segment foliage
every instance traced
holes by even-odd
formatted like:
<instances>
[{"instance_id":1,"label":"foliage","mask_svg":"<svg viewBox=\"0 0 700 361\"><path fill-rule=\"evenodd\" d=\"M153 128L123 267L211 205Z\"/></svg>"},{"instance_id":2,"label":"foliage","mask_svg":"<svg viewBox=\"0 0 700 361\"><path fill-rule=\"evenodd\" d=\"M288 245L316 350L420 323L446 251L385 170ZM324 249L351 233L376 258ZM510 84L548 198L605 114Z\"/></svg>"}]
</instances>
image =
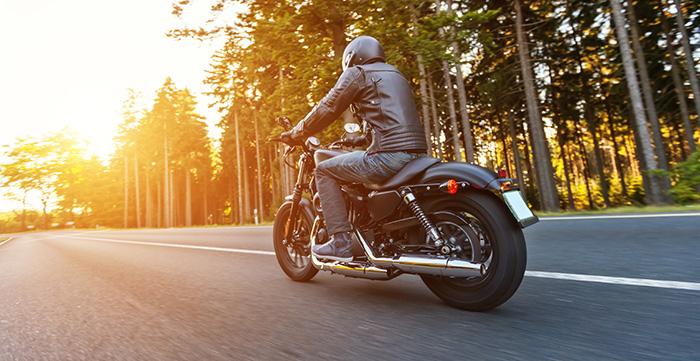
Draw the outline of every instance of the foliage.
<instances>
[{"instance_id":1,"label":"foliage","mask_svg":"<svg viewBox=\"0 0 700 361\"><path fill-rule=\"evenodd\" d=\"M683 162L676 165L671 172L671 176L673 184L670 192L676 202L683 204L700 201L700 151L697 151L692 154Z\"/></svg>"},{"instance_id":2,"label":"foliage","mask_svg":"<svg viewBox=\"0 0 700 361\"><path fill-rule=\"evenodd\" d=\"M698 109L689 106L689 117L678 112L681 103L693 104L686 73L676 83L671 70L698 63L682 51L680 31L673 20L676 10L669 1L628 1L624 9L630 31L637 28L659 123L648 125L662 140L641 139L634 120L609 2L582 0L529 1L319 0L211 0L210 18L192 28L173 29L168 35L175 38L222 39L222 47L212 55L205 82L221 115L217 126L223 131L219 146L213 147L202 118L195 111L195 96L166 79L147 109L135 109L137 94L131 94L124 104L123 121L115 138L116 151L108 163L84 156L79 144L69 135L50 135L37 139L22 139L4 150L6 162L0 170L2 185L19 190L15 197L21 201L30 192L43 194L47 205L55 199L55 214L43 214L43 220L73 221L82 226L165 226L218 223L251 222L254 208L269 218L291 187L293 177L280 161L283 148L264 139L283 130L273 121L279 114L300 120L334 83L340 72L340 54L350 38L365 33L382 41L389 62L397 66L414 87L418 106L426 105L422 117L430 129L433 154L449 161L466 152L465 125L454 120L467 117L474 142L475 162L490 169L504 168L520 180L530 204L542 209L543 190L536 171L547 160L533 151L543 141L534 137L526 103L520 47L516 38L515 4L522 4L523 30L529 50L537 102L549 148L559 205L568 211L643 204L649 192L649 176L671 176L671 194L678 203L697 200L697 152L690 156L699 134ZM684 1L682 7L688 33L696 35L700 20L700 3ZM639 154L642 145L655 150L655 159L666 158L671 173L651 169ZM175 17L186 17L195 2L174 0L171 8ZM467 104L452 115L448 108L450 94L463 92ZM323 142L333 141L343 132L338 123L319 135ZM29 210L16 214L24 225L32 222ZM456 88L458 68L463 74L464 89Z\"/></svg>"}]
</instances>

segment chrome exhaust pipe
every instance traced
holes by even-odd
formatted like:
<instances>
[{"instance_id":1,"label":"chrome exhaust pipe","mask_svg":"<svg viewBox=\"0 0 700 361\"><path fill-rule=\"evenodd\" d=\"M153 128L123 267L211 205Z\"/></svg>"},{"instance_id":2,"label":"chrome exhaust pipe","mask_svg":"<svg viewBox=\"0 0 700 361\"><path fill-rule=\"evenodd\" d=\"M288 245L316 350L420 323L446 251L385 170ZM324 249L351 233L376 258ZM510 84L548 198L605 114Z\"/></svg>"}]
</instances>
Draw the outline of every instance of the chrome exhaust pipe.
<instances>
[{"instance_id":1,"label":"chrome exhaust pipe","mask_svg":"<svg viewBox=\"0 0 700 361\"><path fill-rule=\"evenodd\" d=\"M463 278L468 277L482 277L485 271L485 266L481 263L474 263L467 261L448 257L415 255L402 255L397 258L375 257L371 249L360 233L356 231L356 234L371 263L377 266L385 268L395 268L405 273L434 275L438 276L455 277Z\"/></svg>"},{"instance_id":2,"label":"chrome exhaust pipe","mask_svg":"<svg viewBox=\"0 0 700 361\"><path fill-rule=\"evenodd\" d=\"M370 279L373 280L388 280L397 276L401 272L377 267L354 262L345 263L335 262L324 262L320 261L312 254L313 265L320 270L327 270L333 273L344 275L349 277Z\"/></svg>"},{"instance_id":3,"label":"chrome exhaust pipe","mask_svg":"<svg viewBox=\"0 0 700 361\"><path fill-rule=\"evenodd\" d=\"M397 276L402 272L394 270L381 268L366 264L356 262L342 263L334 261L335 262L321 262L311 251L311 260L314 267L320 270L326 270L334 273L356 278L362 278L374 280L388 280ZM311 246L315 245L316 236L320 220L317 216L312 227Z\"/></svg>"}]
</instances>

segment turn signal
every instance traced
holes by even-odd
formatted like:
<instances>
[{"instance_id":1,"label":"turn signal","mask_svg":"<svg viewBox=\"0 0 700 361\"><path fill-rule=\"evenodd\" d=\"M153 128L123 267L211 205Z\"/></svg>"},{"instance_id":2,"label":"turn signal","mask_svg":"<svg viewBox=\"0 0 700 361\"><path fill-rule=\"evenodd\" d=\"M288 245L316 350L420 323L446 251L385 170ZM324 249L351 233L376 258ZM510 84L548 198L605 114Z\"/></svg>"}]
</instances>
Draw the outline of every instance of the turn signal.
<instances>
[{"instance_id":1,"label":"turn signal","mask_svg":"<svg viewBox=\"0 0 700 361\"><path fill-rule=\"evenodd\" d=\"M455 179L449 179L447 183L447 192L450 194L456 194L458 190L458 185Z\"/></svg>"}]
</instances>

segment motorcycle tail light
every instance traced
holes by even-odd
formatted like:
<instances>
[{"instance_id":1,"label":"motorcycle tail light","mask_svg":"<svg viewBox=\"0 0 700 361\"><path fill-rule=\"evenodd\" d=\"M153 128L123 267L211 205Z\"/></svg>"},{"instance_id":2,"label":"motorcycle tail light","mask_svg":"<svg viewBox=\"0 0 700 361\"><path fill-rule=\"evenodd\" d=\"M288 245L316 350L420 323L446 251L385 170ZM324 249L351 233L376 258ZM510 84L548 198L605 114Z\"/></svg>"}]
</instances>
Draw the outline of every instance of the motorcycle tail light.
<instances>
[{"instance_id":1,"label":"motorcycle tail light","mask_svg":"<svg viewBox=\"0 0 700 361\"><path fill-rule=\"evenodd\" d=\"M503 168L498 170L498 177L501 178L509 178L508 173L506 169Z\"/></svg>"},{"instance_id":2,"label":"motorcycle tail light","mask_svg":"<svg viewBox=\"0 0 700 361\"><path fill-rule=\"evenodd\" d=\"M447 193L452 194L456 194L458 190L458 184L456 180L454 179L450 179L447 183Z\"/></svg>"}]
</instances>

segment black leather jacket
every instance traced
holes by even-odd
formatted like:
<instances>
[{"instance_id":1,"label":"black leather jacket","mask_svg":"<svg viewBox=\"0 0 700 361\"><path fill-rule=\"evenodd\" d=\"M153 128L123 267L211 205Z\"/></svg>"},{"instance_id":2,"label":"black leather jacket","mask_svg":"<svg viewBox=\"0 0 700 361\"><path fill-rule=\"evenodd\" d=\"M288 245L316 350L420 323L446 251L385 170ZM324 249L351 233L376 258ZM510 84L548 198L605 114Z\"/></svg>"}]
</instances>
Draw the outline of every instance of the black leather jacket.
<instances>
[{"instance_id":1,"label":"black leather jacket","mask_svg":"<svg viewBox=\"0 0 700 361\"><path fill-rule=\"evenodd\" d=\"M372 140L367 153L398 151L425 152L427 148L425 134L419 120L411 88L408 82L397 68L385 63L380 62L350 67L343 72L335 85L323 99L295 127L293 131L294 137L307 137L324 129L341 115L349 106L354 114L369 125Z\"/></svg>"}]
</instances>

